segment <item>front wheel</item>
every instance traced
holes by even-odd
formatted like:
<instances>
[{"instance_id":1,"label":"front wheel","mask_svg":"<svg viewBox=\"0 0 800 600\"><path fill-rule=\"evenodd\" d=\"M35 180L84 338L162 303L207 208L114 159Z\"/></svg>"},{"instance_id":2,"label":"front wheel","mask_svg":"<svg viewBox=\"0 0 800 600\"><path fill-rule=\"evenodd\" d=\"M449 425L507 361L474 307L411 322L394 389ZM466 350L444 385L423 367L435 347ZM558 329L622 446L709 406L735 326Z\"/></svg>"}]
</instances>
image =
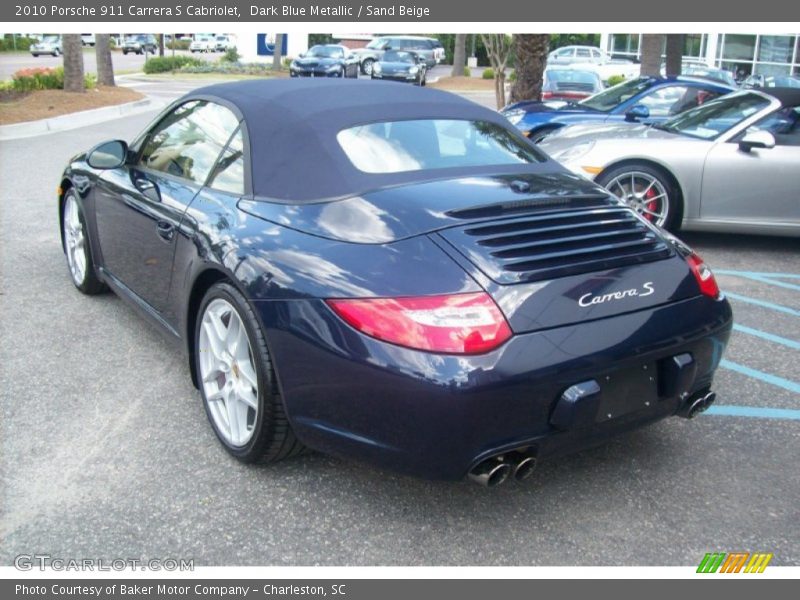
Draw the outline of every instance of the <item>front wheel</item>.
<instances>
[{"instance_id":1,"label":"front wheel","mask_svg":"<svg viewBox=\"0 0 800 600\"><path fill-rule=\"evenodd\" d=\"M362 62L361 66L362 72L366 75L370 75L371 77L373 71L374 59L367 58Z\"/></svg>"},{"instance_id":2,"label":"front wheel","mask_svg":"<svg viewBox=\"0 0 800 600\"><path fill-rule=\"evenodd\" d=\"M200 391L209 420L218 438L228 452L243 462L273 462L299 453L304 449L294 435L286 416L266 342L258 321L251 307L239 291L229 283L217 283L209 289L202 301L195 329L195 359Z\"/></svg>"},{"instance_id":3,"label":"front wheel","mask_svg":"<svg viewBox=\"0 0 800 600\"><path fill-rule=\"evenodd\" d=\"M646 164L635 163L611 169L598 177L597 182L649 221L667 230L676 231L680 226L682 215L681 204L678 197L678 193L671 181L661 170Z\"/></svg>"},{"instance_id":4,"label":"front wheel","mask_svg":"<svg viewBox=\"0 0 800 600\"><path fill-rule=\"evenodd\" d=\"M66 193L62 218L62 232L64 248L71 277L76 288L83 293L89 295L95 295L105 290L105 285L96 275L88 239L83 213L74 191L70 190Z\"/></svg>"}]
</instances>

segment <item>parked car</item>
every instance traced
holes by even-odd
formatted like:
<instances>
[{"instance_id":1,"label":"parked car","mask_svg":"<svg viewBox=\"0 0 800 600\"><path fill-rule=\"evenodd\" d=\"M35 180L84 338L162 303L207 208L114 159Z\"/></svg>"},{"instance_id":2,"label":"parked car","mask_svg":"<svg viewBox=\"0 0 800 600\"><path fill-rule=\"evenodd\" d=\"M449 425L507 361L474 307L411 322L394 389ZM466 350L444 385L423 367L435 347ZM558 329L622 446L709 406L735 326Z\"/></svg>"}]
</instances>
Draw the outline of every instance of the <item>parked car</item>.
<instances>
[{"instance_id":1,"label":"parked car","mask_svg":"<svg viewBox=\"0 0 800 600\"><path fill-rule=\"evenodd\" d=\"M795 76L776 76L759 74L761 75L751 75L743 82L742 87L746 89L761 88L773 88L777 87L800 88L800 78Z\"/></svg>"},{"instance_id":2,"label":"parked car","mask_svg":"<svg viewBox=\"0 0 800 600\"><path fill-rule=\"evenodd\" d=\"M706 80L680 76L676 77L643 77L621 83L579 102L546 102L526 101L510 104L502 109L502 113L527 136L534 141L539 141L559 128L569 124L584 122L609 123L626 121L652 123L661 121L711 99L732 92L734 88Z\"/></svg>"},{"instance_id":3,"label":"parked car","mask_svg":"<svg viewBox=\"0 0 800 600\"><path fill-rule=\"evenodd\" d=\"M93 47L96 43L95 38L95 34L87 34L83 33L85 34L81 34L81 41L83 46L88 46Z\"/></svg>"},{"instance_id":4,"label":"parked car","mask_svg":"<svg viewBox=\"0 0 800 600\"><path fill-rule=\"evenodd\" d=\"M216 35L215 38L215 50L219 52L225 52L230 49L236 47L236 44L232 36L226 35Z\"/></svg>"},{"instance_id":5,"label":"parked car","mask_svg":"<svg viewBox=\"0 0 800 600\"><path fill-rule=\"evenodd\" d=\"M586 98L603 90L604 86L599 76L594 71L588 70L574 69L567 66L563 67L546 67L543 77L542 100L578 100Z\"/></svg>"},{"instance_id":6,"label":"parked car","mask_svg":"<svg viewBox=\"0 0 800 600\"><path fill-rule=\"evenodd\" d=\"M637 78L640 74L640 65L630 60L613 58L599 48L587 46L567 46L549 53L547 63L548 67L566 66L571 65L582 70L594 71L604 83L609 81L613 76L620 76L626 79Z\"/></svg>"},{"instance_id":7,"label":"parked car","mask_svg":"<svg viewBox=\"0 0 800 600\"><path fill-rule=\"evenodd\" d=\"M423 477L457 479L467 475L486 486L529 475L538 460L576 449L672 415L692 417L713 402L712 381L731 330L732 312L706 264L683 243L649 224L599 186L566 170L523 137L498 113L447 92L374 81L268 79L233 82L196 89L172 104L134 142L108 141L72 159L61 176L57 207L68 271L77 290L90 295L111 288L183 350L214 432L227 452L244 462L272 462L298 453L304 446Z\"/></svg>"},{"instance_id":8,"label":"parked car","mask_svg":"<svg viewBox=\"0 0 800 600\"><path fill-rule=\"evenodd\" d=\"M346 46L332 44L316 45L290 63L290 77L343 77L358 78L358 60Z\"/></svg>"},{"instance_id":9,"label":"parked car","mask_svg":"<svg viewBox=\"0 0 800 600\"><path fill-rule=\"evenodd\" d=\"M564 128L545 139L539 146L576 173L591 177L655 224L673 230L680 228L800 236L800 89L771 88L763 91L742 91L711 101L660 124L651 126L630 124L604 125L576 125Z\"/></svg>"},{"instance_id":10,"label":"parked car","mask_svg":"<svg viewBox=\"0 0 800 600\"><path fill-rule=\"evenodd\" d=\"M704 65L690 63L682 65L682 75L707 79L728 85L733 88L737 88L736 80L732 72L724 69L711 67ZM665 74L665 67L661 72Z\"/></svg>"},{"instance_id":11,"label":"parked car","mask_svg":"<svg viewBox=\"0 0 800 600\"><path fill-rule=\"evenodd\" d=\"M62 52L62 40L60 35L45 35L39 42L32 44L29 49L33 57L37 57L42 54L49 54L55 57L59 56Z\"/></svg>"},{"instance_id":12,"label":"parked car","mask_svg":"<svg viewBox=\"0 0 800 600\"><path fill-rule=\"evenodd\" d=\"M354 54L358 57L361 70L364 74L371 75L373 65L382 58L384 52L391 50L400 50L413 51L425 58L426 68L431 69L443 59L445 54L443 46L438 39L413 36L382 36L372 40L363 48L353 50Z\"/></svg>"},{"instance_id":13,"label":"parked car","mask_svg":"<svg viewBox=\"0 0 800 600\"><path fill-rule=\"evenodd\" d=\"M122 52L126 55L130 52L137 54L142 54L146 53L155 54L158 49L158 42L154 35L150 34L138 34L126 36L122 46Z\"/></svg>"},{"instance_id":14,"label":"parked car","mask_svg":"<svg viewBox=\"0 0 800 600\"><path fill-rule=\"evenodd\" d=\"M426 63L424 57L410 51L398 51L392 50L385 52L380 60L374 64L371 75L371 79L378 79L408 82L421 86L426 86Z\"/></svg>"},{"instance_id":15,"label":"parked car","mask_svg":"<svg viewBox=\"0 0 800 600\"><path fill-rule=\"evenodd\" d=\"M216 40L215 36L208 34L196 34L190 44L189 49L191 53L201 52L205 52L207 53L216 51Z\"/></svg>"}]
</instances>

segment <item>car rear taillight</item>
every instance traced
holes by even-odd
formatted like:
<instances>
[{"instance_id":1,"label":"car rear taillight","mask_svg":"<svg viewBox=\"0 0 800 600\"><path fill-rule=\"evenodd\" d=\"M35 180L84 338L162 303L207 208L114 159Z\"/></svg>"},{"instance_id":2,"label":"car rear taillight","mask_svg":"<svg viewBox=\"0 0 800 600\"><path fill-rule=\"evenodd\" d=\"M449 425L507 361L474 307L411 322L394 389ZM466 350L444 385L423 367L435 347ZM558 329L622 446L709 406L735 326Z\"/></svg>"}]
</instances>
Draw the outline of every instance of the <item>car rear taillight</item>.
<instances>
[{"instance_id":1,"label":"car rear taillight","mask_svg":"<svg viewBox=\"0 0 800 600\"><path fill-rule=\"evenodd\" d=\"M720 294L719 288L712 271L697 254L693 253L686 258L690 268L698 283L702 294L715 299L719 298Z\"/></svg>"},{"instance_id":2,"label":"car rear taillight","mask_svg":"<svg viewBox=\"0 0 800 600\"><path fill-rule=\"evenodd\" d=\"M511 337L512 333L508 324L497 306L486 292L418 297L359 299L330 299L326 302L344 321L362 333L390 343L425 351L453 354L474 354L485 353L498 347Z\"/></svg>"}]
</instances>

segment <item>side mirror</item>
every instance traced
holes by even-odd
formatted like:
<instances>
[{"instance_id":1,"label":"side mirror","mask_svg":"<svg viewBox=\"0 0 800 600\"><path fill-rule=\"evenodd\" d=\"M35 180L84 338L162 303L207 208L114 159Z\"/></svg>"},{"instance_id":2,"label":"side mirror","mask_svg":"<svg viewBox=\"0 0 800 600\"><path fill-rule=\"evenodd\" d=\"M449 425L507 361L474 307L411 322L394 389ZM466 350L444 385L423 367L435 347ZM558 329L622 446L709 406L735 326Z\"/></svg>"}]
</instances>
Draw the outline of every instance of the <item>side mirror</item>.
<instances>
[{"instance_id":1,"label":"side mirror","mask_svg":"<svg viewBox=\"0 0 800 600\"><path fill-rule=\"evenodd\" d=\"M306 54L305 52L302 52L298 54L298 58L304 58Z\"/></svg>"},{"instance_id":2,"label":"side mirror","mask_svg":"<svg viewBox=\"0 0 800 600\"><path fill-rule=\"evenodd\" d=\"M128 152L128 146L126 142L119 140L115 140L102 143L90 150L87 156L87 162L90 167L98 169L114 169L123 166L127 160Z\"/></svg>"},{"instance_id":3,"label":"side mirror","mask_svg":"<svg viewBox=\"0 0 800 600\"><path fill-rule=\"evenodd\" d=\"M749 152L754 148L772 149L776 143L775 138L772 133L762 130L755 130L757 131L747 132L739 142L739 149L744 152Z\"/></svg>"},{"instance_id":4,"label":"side mirror","mask_svg":"<svg viewBox=\"0 0 800 600\"><path fill-rule=\"evenodd\" d=\"M639 120L646 119L650 117L650 113L649 109L645 106L641 104L636 104L630 109L625 113L625 120L629 122L635 122Z\"/></svg>"}]
</instances>

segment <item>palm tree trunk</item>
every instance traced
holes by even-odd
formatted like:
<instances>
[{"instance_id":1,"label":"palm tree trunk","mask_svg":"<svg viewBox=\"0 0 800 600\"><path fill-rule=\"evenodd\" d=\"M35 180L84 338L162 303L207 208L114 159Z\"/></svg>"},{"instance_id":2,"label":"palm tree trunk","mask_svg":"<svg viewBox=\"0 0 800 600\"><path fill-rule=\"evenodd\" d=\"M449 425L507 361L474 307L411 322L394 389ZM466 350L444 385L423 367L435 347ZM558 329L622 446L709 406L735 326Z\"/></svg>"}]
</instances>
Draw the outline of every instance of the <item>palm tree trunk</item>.
<instances>
[{"instance_id":1,"label":"palm tree trunk","mask_svg":"<svg viewBox=\"0 0 800 600\"><path fill-rule=\"evenodd\" d=\"M666 76L676 76L681 74L682 70L682 66L684 42L684 34L666 34Z\"/></svg>"},{"instance_id":2,"label":"palm tree trunk","mask_svg":"<svg viewBox=\"0 0 800 600\"><path fill-rule=\"evenodd\" d=\"M62 38L64 75L64 90L77 93L85 91L84 74L84 69L81 38L79 34L63 34Z\"/></svg>"},{"instance_id":3,"label":"palm tree trunk","mask_svg":"<svg viewBox=\"0 0 800 600\"><path fill-rule=\"evenodd\" d=\"M162 33L158 35L158 53L161 58L165 55L165 37L163 33Z\"/></svg>"},{"instance_id":4,"label":"palm tree trunk","mask_svg":"<svg viewBox=\"0 0 800 600\"><path fill-rule=\"evenodd\" d=\"M523 100L541 100L543 78L549 47L549 34L519 34L514 36L516 45L516 81L511 90L511 103Z\"/></svg>"},{"instance_id":5,"label":"palm tree trunk","mask_svg":"<svg viewBox=\"0 0 800 600\"><path fill-rule=\"evenodd\" d=\"M452 77L463 77L466 64L466 34L456 34L455 39L453 63L451 74Z\"/></svg>"},{"instance_id":6,"label":"palm tree trunk","mask_svg":"<svg viewBox=\"0 0 800 600\"><path fill-rule=\"evenodd\" d=\"M115 86L115 82L110 44L110 38L109 34L95 34L96 41L95 48L97 68L98 85L111 87Z\"/></svg>"},{"instance_id":7,"label":"palm tree trunk","mask_svg":"<svg viewBox=\"0 0 800 600\"><path fill-rule=\"evenodd\" d=\"M664 38L664 34L643 34L641 44L641 75L646 76L660 76Z\"/></svg>"},{"instance_id":8,"label":"palm tree trunk","mask_svg":"<svg viewBox=\"0 0 800 600\"><path fill-rule=\"evenodd\" d=\"M283 40L284 34L276 34L274 51L273 56L273 62L272 69L276 71L282 69L282 52Z\"/></svg>"}]
</instances>

